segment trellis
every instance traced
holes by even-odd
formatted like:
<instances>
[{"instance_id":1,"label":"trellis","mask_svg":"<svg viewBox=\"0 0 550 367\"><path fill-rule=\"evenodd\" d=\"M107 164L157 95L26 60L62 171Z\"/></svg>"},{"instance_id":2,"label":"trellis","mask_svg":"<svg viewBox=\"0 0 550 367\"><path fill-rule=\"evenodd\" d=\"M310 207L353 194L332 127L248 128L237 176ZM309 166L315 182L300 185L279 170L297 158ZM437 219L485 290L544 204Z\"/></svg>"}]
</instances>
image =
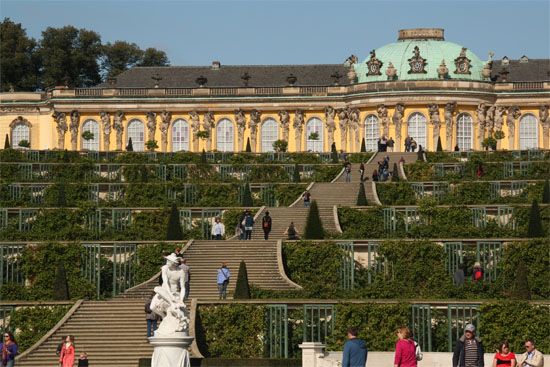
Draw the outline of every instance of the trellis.
<instances>
[{"instance_id":1,"label":"trellis","mask_svg":"<svg viewBox=\"0 0 550 367\"><path fill-rule=\"evenodd\" d=\"M523 176L527 176L532 169L532 162L525 161L521 161L519 164L520 171L520 175Z\"/></svg>"},{"instance_id":2,"label":"trellis","mask_svg":"<svg viewBox=\"0 0 550 367\"><path fill-rule=\"evenodd\" d=\"M514 163L512 162L503 162L503 176L507 178L510 178L514 176Z\"/></svg>"},{"instance_id":3,"label":"trellis","mask_svg":"<svg viewBox=\"0 0 550 367\"><path fill-rule=\"evenodd\" d=\"M354 246L353 242L339 242L338 245L342 252L341 264L339 271L339 280L341 289L354 289L354 277L355 269L354 250Z\"/></svg>"},{"instance_id":4,"label":"trellis","mask_svg":"<svg viewBox=\"0 0 550 367\"><path fill-rule=\"evenodd\" d=\"M474 207L472 208L471 209L473 226L477 227L478 228L482 228L486 227L487 223L487 215L486 208L484 207Z\"/></svg>"},{"instance_id":5,"label":"trellis","mask_svg":"<svg viewBox=\"0 0 550 367\"><path fill-rule=\"evenodd\" d=\"M515 229L516 227L516 222L514 216L514 208L507 206L499 206L497 209L497 223L499 227L504 228L508 228Z\"/></svg>"},{"instance_id":6,"label":"trellis","mask_svg":"<svg viewBox=\"0 0 550 367\"><path fill-rule=\"evenodd\" d=\"M10 244L4 244L0 246L0 285L4 285L8 283L14 283L23 285L25 281L22 268L21 258L26 245Z\"/></svg>"},{"instance_id":7,"label":"trellis","mask_svg":"<svg viewBox=\"0 0 550 367\"><path fill-rule=\"evenodd\" d=\"M303 342L316 342L325 343L328 337L332 335L334 329L335 313L334 305L328 304L321 304L317 305L313 304L305 304L303 308L304 313L303 328Z\"/></svg>"},{"instance_id":8,"label":"trellis","mask_svg":"<svg viewBox=\"0 0 550 367\"><path fill-rule=\"evenodd\" d=\"M286 304L281 305L268 305L266 309L266 354L271 358L288 358L288 308Z\"/></svg>"},{"instance_id":9,"label":"trellis","mask_svg":"<svg viewBox=\"0 0 550 367\"><path fill-rule=\"evenodd\" d=\"M497 199L501 197L501 182L495 181L491 182L490 183L490 198L493 199Z\"/></svg>"}]
</instances>

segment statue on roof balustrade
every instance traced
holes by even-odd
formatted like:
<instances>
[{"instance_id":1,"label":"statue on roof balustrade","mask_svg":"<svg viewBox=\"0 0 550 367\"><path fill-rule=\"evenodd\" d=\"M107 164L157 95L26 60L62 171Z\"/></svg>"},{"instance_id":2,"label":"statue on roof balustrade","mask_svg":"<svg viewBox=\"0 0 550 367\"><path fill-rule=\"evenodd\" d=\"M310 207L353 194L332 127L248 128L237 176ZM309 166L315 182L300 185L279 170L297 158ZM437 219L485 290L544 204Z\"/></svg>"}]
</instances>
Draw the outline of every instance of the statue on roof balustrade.
<instances>
[{"instance_id":1,"label":"statue on roof balustrade","mask_svg":"<svg viewBox=\"0 0 550 367\"><path fill-rule=\"evenodd\" d=\"M54 111L52 115L56 122L56 128L58 135L58 149L64 149L64 141L65 135L68 129L68 128L66 120L66 114L63 112Z\"/></svg>"},{"instance_id":2,"label":"statue on roof balustrade","mask_svg":"<svg viewBox=\"0 0 550 367\"><path fill-rule=\"evenodd\" d=\"M339 121L339 125L341 136L340 135L341 141L341 150L346 151L347 151L347 142L348 124L349 118L348 114L348 110L345 108L341 108L336 111Z\"/></svg>"},{"instance_id":3,"label":"statue on roof balustrade","mask_svg":"<svg viewBox=\"0 0 550 367\"><path fill-rule=\"evenodd\" d=\"M198 153L199 149L199 139L196 134L200 131L200 118L199 114L195 111L191 111L189 114L190 119L191 123L191 127L193 139L193 151Z\"/></svg>"},{"instance_id":4,"label":"statue on roof balustrade","mask_svg":"<svg viewBox=\"0 0 550 367\"><path fill-rule=\"evenodd\" d=\"M399 148L396 149L402 149L401 146L401 140L402 136L401 132L402 128L402 122L404 115L405 107L403 104L399 103L395 106L393 117L392 115L392 121L394 125L395 129L395 146ZM388 128L387 127L385 136L388 137L386 134L389 134L388 130L390 129ZM387 115L386 118L387 120Z\"/></svg>"},{"instance_id":5,"label":"statue on roof balustrade","mask_svg":"<svg viewBox=\"0 0 550 367\"><path fill-rule=\"evenodd\" d=\"M169 128L171 123L172 115L171 113L165 110L163 111L162 111L160 115L161 119L160 129L161 135L161 148L163 152L167 152L168 140L168 134Z\"/></svg>"},{"instance_id":6,"label":"statue on roof balustrade","mask_svg":"<svg viewBox=\"0 0 550 367\"><path fill-rule=\"evenodd\" d=\"M103 134L104 150L108 152L110 149L110 144L111 122L111 118L109 113L105 111L101 111L100 114L100 119L103 130Z\"/></svg>"},{"instance_id":7,"label":"statue on roof balustrade","mask_svg":"<svg viewBox=\"0 0 550 367\"><path fill-rule=\"evenodd\" d=\"M290 116L289 112L285 110L282 110L278 112L279 119L279 123L282 131L282 140L286 141L288 143L289 136Z\"/></svg>"},{"instance_id":8,"label":"statue on roof balustrade","mask_svg":"<svg viewBox=\"0 0 550 367\"><path fill-rule=\"evenodd\" d=\"M539 120L541 125L543 129L543 148L546 149L550 148L549 143L550 124L549 113L548 109L549 109L548 105L542 105L539 109Z\"/></svg>"},{"instance_id":9,"label":"statue on roof balustrade","mask_svg":"<svg viewBox=\"0 0 550 367\"><path fill-rule=\"evenodd\" d=\"M238 109L234 111L237 130L237 147L238 151L244 151L244 134L246 127L246 117L245 113L242 109Z\"/></svg>"},{"instance_id":10,"label":"statue on roof balustrade","mask_svg":"<svg viewBox=\"0 0 550 367\"><path fill-rule=\"evenodd\" d=\"M453 151L453 140L454 120L454 116L456 109L457 103L453 101L448 103L445 105L444 116L445 125L446 139L447 151Z\"/></svg>"},{"instance_id":11,"label":"statue on roof balustrade","mask_svg":"<svg viewBox=\"0 0 550 367\"><path fill-rule=\"evenodd\" d=\"M76 110L72 110L70 114L70 123L69 128L71 135L71 149L74 151L78 150L77 146L78 136L80 121L80 113Z\"/></svg>"},{"instance_id":12,"label":"statue on roof balustrade","mask_svg":"<svg viewBox=\"0 0 550 367\"><path fill-rule=\"evenodd\" d=\"M215 122L214 113L209 111L205 113L203 120L203 130L207 132L206 145L206 151L211 151L212 149L212 130L214 126Z\"/></svg>"},{"instance_id":13,"label":"statue on roof balustrade","mask_svg":"<svg viewBox=\"0 0 550 367\"><path fill-rule=\"evenodd\" d=\"M330 106L326 106L325 109L325 124L327 129L328 135L328 146L331 147L334 141L334 133L336 128L335 119L336 112L334 108Z\"/></svg>"},{"instance_id":14,"label":"statue on roof balustrade","mask_svg":"<svg viewBox=\"0 0 550 367\"><path fill-rule=\"evenodd\" d=\"M305 114L303 110L299 109L295 111L295 114L293 122L293 126L295 133L295 138L296 152L300 152L302 150L301 145L302 139L303 129L305 118Z\"/></svg>"},{"instance_id":15,"label":"statue on roof balustrade","mask_svg":"<svg viewBox=\"0 0 550 367\"><path fill-rule=\"evenodd\" d=\"M257 140L257 134L258 126L260 125L261 121L261 112L255 109L250 112L249 128L250 132L250 136L251 148L252 152L256 152Z\"/></svg>"},{"instance_id":16,"label":"statue on roof balustrade","mask_svg":"<svg viewBox=\"0 0 550 367\"><path fill-rule=\"evenodd\" d=\"M120 151L122 148L123 132L124 130L123 121L125 118L124 112L119 110L115 114L113 120L113 128L116 132L116 149Z\"/></svg>"},{"instance_id":17,"label":"statue on roof balustrade","mask_svg":"<svg viewBox=\"0 0 550 367\"><path fill-rule=\"evenodd\" d=\"M146 124L148 132L148 141L153 141L155 140L156 120L156 113L150 111L146 113L146 118L147 122Z\"/></svg>"},{"instance_id":18,"label":"statue on roof balustrade","mask_svg":"<svg viewBox=\"0 0 550 367\"><path fill-rule=\"evenodd\" d=\"M508 149L513 150L515 146L515 121L520 117L521 113L520 108L516 105L509 107L507 111L506 122L508 129Z\"/></svg>"}]
</instances>

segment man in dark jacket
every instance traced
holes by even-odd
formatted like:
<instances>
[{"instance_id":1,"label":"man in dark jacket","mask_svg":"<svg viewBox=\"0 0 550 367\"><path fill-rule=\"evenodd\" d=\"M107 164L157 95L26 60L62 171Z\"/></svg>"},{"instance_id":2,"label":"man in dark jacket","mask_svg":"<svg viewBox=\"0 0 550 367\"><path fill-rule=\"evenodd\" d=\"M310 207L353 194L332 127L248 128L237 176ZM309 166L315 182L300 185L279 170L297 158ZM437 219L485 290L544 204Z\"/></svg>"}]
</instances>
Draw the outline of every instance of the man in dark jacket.
<instances>
[{"instance_id":1,"label":"man in dark jacket","mask_svg":"<svg viewBox=\"0 0 550 367\"><path fill-rule=\"evenodd\" d=\"M368 351L364 340L357 338L358 332L357 328L352 328L347 329L347 335L348 341L345 343L343 353L342 367L365 367L366 364Z\"/></svg>"},{"instance_id":2,"label":"man in dark jacket","mask_svg":"<svg viewBox=\"0 0 550 367\"><path fill-rule=\"evenodd\" d=\"M264 216L262 220L262 227L264 234L264 239L267 240L268 240L270 231L271 231L272 227L272 219L270 216L269 211L266 211Z\"/></svg>"},{"instance_id":3,"label":"man in dark jacket","mask_svg":"<svg viewBox=\"0 0 550 367\"><path fill-rule=\"evenodd\" d=\"M454 349L453 358L453 367L484 367L484 349L481 340L475 336L475 326L469 323L465 328L464 334L457 342Z\"/></svg>"}]
</instances>

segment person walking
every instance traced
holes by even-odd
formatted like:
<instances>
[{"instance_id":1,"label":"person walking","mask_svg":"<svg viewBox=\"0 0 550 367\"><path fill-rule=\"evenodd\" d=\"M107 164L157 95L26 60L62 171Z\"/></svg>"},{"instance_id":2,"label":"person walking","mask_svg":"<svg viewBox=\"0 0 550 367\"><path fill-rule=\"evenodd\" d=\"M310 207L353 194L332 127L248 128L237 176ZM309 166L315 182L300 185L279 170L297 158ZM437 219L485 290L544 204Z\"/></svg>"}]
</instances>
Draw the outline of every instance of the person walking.
<instances>
[{"instance_id":1,"label":"person walking","mask_svg":"<svg viewBox=\"0 0 550 367\"><path fill-rule=\"evenodd\" d=\"M2 343L0 344L0 348L2 351L2 361L1 367L13 367L14 365L15 358L18 352L18 346L12 333L10 332L4 332L3 337Z\"/></svg>"},{"instance_id":2,"label":"person walking","mask_svg":"<svg viewBox=\"0 0 550 367\"><path fill-rule=\"evenodd\" d=\"M417 148L417 142L413 139L415 138L411 138L410 143L410 150L411 152L415 152Z\"/></svg>"},{"instance_id":3,"label":"person walking","mask_svg":"<svg viewBox=\"0 0 550 367\"><path fill-rule=\"evenodd\" d=\"M471 324L467 324L465 328L464 335L458 339L455 345L453 353L452 364L453 367L484 367L484 349L481 340L475 336L475 326Z\"/></svg>"},{"instance_id":4,"label":"person walking","mask_svg":"<svg viewBox=\"0 0 550 367\"><path fill-rule=\"evenodd\" d=\"M223 223L221 222L221 218L216 216L214 225L212 227L211 232L213 239L218 240L222 240L222 239L225 234L225 227Z\"/></svg>"},{"instance_id":5,"label":"person walking","mask_svg":"<svg viewBox=\"0 0 550 367\"><path fill-rule=\"evenodd\" d=\"M59 361L62 367L73 367L75 358L74 336L70 335L66 336L64 345L63 345Z\"/></svg>"},{"instance_id":6,"label":"person walking","mask_svg":"<svg viewBox=\"0 0 550 367\"><path fill-rule=\"evenodd\" d=\"M238 232L236 229L236 233L239 233L239 238L240 240L244 240L245 239L244 220L246 216L247 212L247 210L244 210L241 215L239 221L238 225L239 229Z\"/></svg>"},{"instance_id":7,"label":"person walking","mask_svg":"<svg viewBox=\"0 0 550 367\"><path fill-rule=\"evenodd\" d=\"M372 181L374 182L378 182L379 180L379 175L378 170L375 169L372 174Z\"/></svg>"},{"instance_id":8,"label":"person walking","mask_svg":"<svg viewBox=\"0 0 550 367\"><path fill-rule=\"evenodd\" d=\"M190 268L187 264L187 259L181 259L180 262L180 268L183 272L185 277L184 280L184 288L185 290L184 301L188 299L189 298L190 290Z\"/></svg>"},{"instance_id":9,"label":"person walking","mask_svg":"<svg viewBox=\"0 0 550 367\"><path fill-rule=\"evenodd\" d=\"M270 231L271 233L272 225L272 219L270 216L270 215L269 211L266 211L264 216L262 219L262 227L264 234L264 240L268 240L269 236Z\"/></svg>"},{"instance_id":10,"label":"person walking","mask_svg":"<svg viewBox=\"0 0 550 367\"><path fill-rule=\"evenodd\" d=\"M344 168L345 172L345 182L349 183L350 181L351 183L351 165L348 161L348 163L346 163Z\"/></svg>"},{"instance_id":11,"label":"person walking","mask_svg":"<svg viewBox=\"0 0 550 367\"><path fill-rule=\"evenodd\" d=\"M360 182L363 182L364 181L364 177L365 167L364 162L361 162L359 167L360 177Z\"/></svg>"},{"instance_id":12,"label":"person walking","mask_svg":"<svg viewBox=\"0 0 550 367\"><path fill-rule=\"evenodd\" d=\"M217 271L217 284L219 295L219 300L225 300L227 295L227 287L229 283L230 279L231 273L227 266L225 261Z\"/></svg>"},{"instance_id":13,"label":"person walking","mask_svg":"<svg viewBox=\"0 0 550 367\"><path fill-rule=\"evenodd\" d=\"M157 325L158 317L150 308L152 300L155 295L154 291L146 302L144 309L146 316L145 315L147 326L147 332L146 336L147 338L152 337L154 336L154 332L157 328Z\"/></svg>"},{"instance_id":14,"label":"person walking","mask_svg":"<svg viewBox=\"0 0 550 367\"><path fill-rule=\"evenodd\" d=\"M343 352L342 367L365 367L367 360L368 352L365 341L358 338L358 332L357 328L352 327L347 330L347 335L348 341L345 343Z\"/></svg>"},{"instance_id":15,"label":"person walking","mask_svg":"<svg viewBox=\"0 0 550 367\"><path fill-rule=\"evenodd\" d=\"M253 227L254 225L254 219L250 211L247 211L247 213L244 219L245 239L246 240L251 240Z\"/></svg>"},{"instance_id":16,"label":"person walking","mask_svg":"<svg viewBox=\"0 0 550 367\"><path fill-rule=\"evenodd\" d=\"M525 347L526 352L518 356L517 361L517 367L544 367L544 357L542 353L535 348L535 344L533 339L527 339L524 344L524 349Z\"/></svg>"},{"instance_id":17,"label":"person walking","mask_svg":"<svg viewBox=\"0 0 550 367\"><path fill-rule=\"evenodd\" d=\"M400 327L397 331L397 335L398 339L396 343L394 361L394 367L417 367L417 345L413 339L410 329L407 327Z\"/></svg>"},{"instance_id":18,"label":"person walking","mask_svg":"<svg viewBox=\"0 0 550 367\"><path fill-rule=\"evenodd\" d=\"M387 149L389 152L393 152L394 150L394 146L395 142L391 136L387 142Z\"/></svg>"},{"instance_id":19,"label":"person walking","mask_svg":"<svg viewBox=\"0 0 550 367\"><path fill-rule=\"evenodd\" d=\"M307 189L302 196L303 201L304 205L306 208L310 206L311 199L311 195Z\"/></svg>"},{"instance_id":20,"label":"person walking","mask_svg":"<svg viewBox=\"0 0 550 367\"><path fill-rule=\"evenodd\" d=\"M516 367L516 357L514 353L509 351L510 349L508 341L502 341L499 345L497 352L494 357L492 367Z\"/></svg>"}]
</instances>

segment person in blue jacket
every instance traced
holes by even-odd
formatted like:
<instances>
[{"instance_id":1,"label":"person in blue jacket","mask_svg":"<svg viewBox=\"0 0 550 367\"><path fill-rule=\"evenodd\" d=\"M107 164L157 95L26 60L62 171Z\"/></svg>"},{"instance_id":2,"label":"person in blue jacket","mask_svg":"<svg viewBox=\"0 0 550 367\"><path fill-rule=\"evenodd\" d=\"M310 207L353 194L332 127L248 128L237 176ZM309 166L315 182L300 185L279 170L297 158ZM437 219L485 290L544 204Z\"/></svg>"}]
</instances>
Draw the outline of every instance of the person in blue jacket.
<instances>
[{"instance_id":1,"label":"person in blue jacket","mask_svg":"<svg viewBox=\"0 0 550 367\"><path fill-rule=\"evenodd\" d=\"M347 335L348 341L345 343L343 353L342 367L365 367L367 359L368 352L365 341L357 337L358 333L358 328L352 327L347 330Z\"/></svg>"}]
</instances>

